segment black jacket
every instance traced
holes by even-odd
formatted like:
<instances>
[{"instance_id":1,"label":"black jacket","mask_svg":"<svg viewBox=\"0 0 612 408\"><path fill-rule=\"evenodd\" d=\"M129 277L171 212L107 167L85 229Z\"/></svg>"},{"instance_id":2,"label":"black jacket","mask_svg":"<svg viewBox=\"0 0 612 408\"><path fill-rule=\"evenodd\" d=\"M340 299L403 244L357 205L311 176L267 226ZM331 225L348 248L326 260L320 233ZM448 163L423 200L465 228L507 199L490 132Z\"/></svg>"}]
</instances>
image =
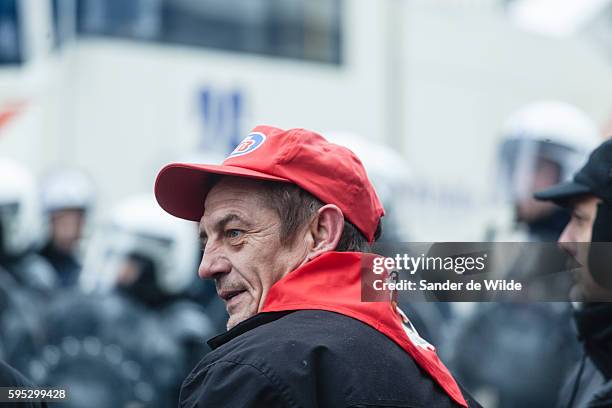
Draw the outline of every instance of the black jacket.
<instances>
[{"instance_id":1,"label":"black jacket","mask_svg":"<svg viewBox=\"0 0 612 408\"><path fill-rule=\"evenodd\" d=\"M561 392L559 407L575 408L588 407L612 407L612 303L585 303L573 313L579 335L584 347L584 358L570 376Z\"/></svg>"},{"instance_id":2,"label":"black jacket","mask_svg":"<svg viewBox=\"0 0 612 408\"><path fill-rule=\"evenodd\" d=\"M261 313L239 324L227 332L210 340L209 344L213 350L196 367L183 383L180 398L180 407L318 407L322 408L361 407L415 407L429 408L458 406L414 361L402 348L376 329L355 319L333 312L318 310L299 310ZM470 408L481 406L462 390Z\"/></svg>"}]
</instances>

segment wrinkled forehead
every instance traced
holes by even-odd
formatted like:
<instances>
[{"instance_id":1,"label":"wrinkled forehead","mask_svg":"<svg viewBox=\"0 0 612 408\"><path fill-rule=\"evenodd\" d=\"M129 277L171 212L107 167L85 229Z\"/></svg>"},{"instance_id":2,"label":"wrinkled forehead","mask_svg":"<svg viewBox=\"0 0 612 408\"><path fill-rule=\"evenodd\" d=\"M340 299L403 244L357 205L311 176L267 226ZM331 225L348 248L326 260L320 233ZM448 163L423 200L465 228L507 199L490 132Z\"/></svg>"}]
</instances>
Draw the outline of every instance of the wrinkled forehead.
<instances>
[{"instance_id":1,"label":"wrinkled forehead","mask_svg":"<svg viewBox=\"0 0 612 408\"><path fill-rule=\"evenodd\" d=\"M237 177L226 176L217 178L206 197L204 205L204 210L228 203L236 202L264 204L265 199L266 190L262 182L253 179Z\"/></svg>"},{"instance_id":2,"label":"wrinkled forehead","mask_svg":"<svg viewBox=\"0 0 612 408\"><path fill-rule=\"evenodd\" d=\"M267 221L269 217L275 214L273 210L268 206L266 191L262 183L251 179L232 177L221 177L214 185L209 192L205 200L203 215L200 223L213 224L218 223L221 219L225 219L231 214L236 215L240 220L251 222Z\"/></svg>"}]
</instances>

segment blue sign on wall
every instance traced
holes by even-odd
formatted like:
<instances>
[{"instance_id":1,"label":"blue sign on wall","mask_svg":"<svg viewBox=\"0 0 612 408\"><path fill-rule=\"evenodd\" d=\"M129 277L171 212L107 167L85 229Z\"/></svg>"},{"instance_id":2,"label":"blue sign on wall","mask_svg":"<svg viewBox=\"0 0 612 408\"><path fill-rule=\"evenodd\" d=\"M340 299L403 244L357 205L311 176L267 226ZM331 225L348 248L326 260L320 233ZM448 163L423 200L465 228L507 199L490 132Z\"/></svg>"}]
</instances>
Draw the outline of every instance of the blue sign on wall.
<instances>
[{"instance_id":1,"label":"blue sign on wall","mask_svg":"<svg viewBox=\"0 0 612 408\"><path fill-rule=\"evenodd\" d=\"M225 154L231 152L234 148L244 137L242 122L243 118L244 94L239 90L227 90L209 86L204 88L199 92L198 99L198 103L199 111L202 122L202 131L198 148L202 150L210 150Z\"/></svg>"}]
</instances>

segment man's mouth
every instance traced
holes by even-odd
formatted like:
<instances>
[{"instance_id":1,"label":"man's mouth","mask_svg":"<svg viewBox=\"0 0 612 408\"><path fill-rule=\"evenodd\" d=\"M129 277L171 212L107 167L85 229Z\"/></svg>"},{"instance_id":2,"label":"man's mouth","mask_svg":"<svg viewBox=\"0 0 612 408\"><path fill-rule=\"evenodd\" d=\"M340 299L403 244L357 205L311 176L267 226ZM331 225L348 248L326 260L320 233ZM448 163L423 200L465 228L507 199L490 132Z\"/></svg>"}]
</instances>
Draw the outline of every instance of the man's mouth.
<instances>
[{"instance_id":1,"label":"man's mouth","mask_svg":"<svg viewBox=\"0 0 612 408\"><path fill-rule=\"evenodd\" d=\"M218 293L219 297L223 299L226 303L230 301L233 298L247 291L243 290L223 290Z\"/></svg>"}]
</instances>

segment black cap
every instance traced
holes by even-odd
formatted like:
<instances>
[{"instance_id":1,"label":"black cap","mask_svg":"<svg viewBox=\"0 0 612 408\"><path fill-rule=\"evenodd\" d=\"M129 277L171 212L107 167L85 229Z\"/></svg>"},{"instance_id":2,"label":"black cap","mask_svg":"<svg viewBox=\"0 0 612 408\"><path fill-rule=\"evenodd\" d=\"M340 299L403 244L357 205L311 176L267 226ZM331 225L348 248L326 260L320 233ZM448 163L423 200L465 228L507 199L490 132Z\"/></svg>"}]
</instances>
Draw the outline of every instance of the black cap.
<instances>
[{"instance_id":1,"label":"black cap","mask_svg":"<svg viewBox=\"0 0 612 408\"><path fill-rule=\"evenodd\" d=\"M541 191L535 193L534 197L539 200L548 201L552 201L560 205L565 205L571 200L586 194L590 194L598 197L608 202L612 202L612 140L607 140L594 150L589 157L587 162L574 176L572 181L563 182Z\"/></svg>"}]
</instances>

